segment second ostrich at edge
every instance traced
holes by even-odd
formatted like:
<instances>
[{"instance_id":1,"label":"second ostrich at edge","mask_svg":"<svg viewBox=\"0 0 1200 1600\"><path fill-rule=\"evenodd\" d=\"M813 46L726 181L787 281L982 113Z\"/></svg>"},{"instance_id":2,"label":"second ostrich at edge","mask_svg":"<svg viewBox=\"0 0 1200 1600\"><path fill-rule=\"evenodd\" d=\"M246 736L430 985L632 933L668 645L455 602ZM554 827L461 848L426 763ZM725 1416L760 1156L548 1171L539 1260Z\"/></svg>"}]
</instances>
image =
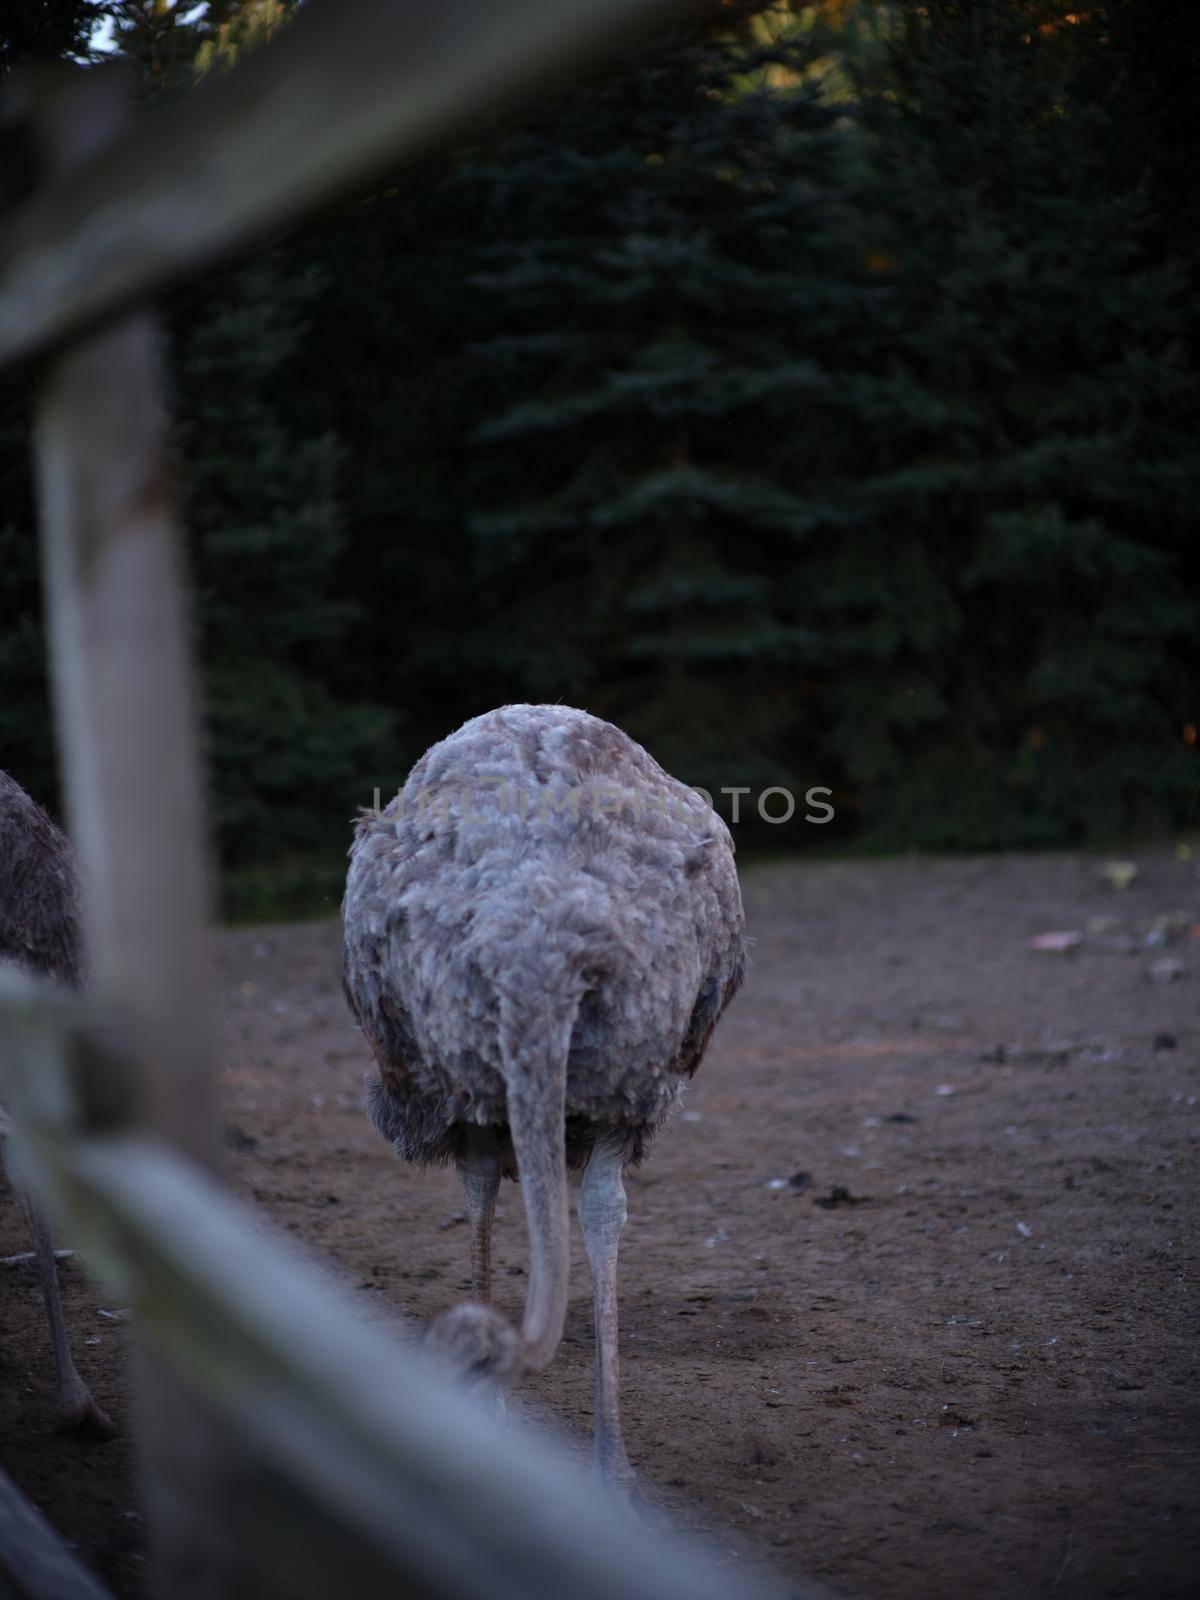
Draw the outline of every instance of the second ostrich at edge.
<instances>
[{"instance_id":1,"label":"second ostrich at edge","mask_svg":"<svg viewBox=\"0 0 1200 1600\"><path fill-rule=\"evenodd\" d=\"M594 1470L613 1487L627 1491L634 1481L620 1426L617 1360L617 1249L626 1210L624 1170L639 1161L703 1055L714 1027L741 982L744 964L743 914L729 831L716 813L615 726L567 706L511 705L476 718L423 755L392 804L359 820L344 903L346 994L379 1065L367 1089L373 1122L402 1158L424 1165L454 1162L465 1186L471 1228L474 1301L442 1313L430 1334L456 1368L510 1384L549 1365L562 1337L568 1294L569 1242L568 1169L582 1170L577 1210L594 1283L597 1387ZM530 1272L522 1325L516 1331L490 1306L490 1236L499 1184L503 1175L520 1178L530 1243Z\"/></svg>"},{"instance_id":2,"label":"second ostrich at edge","mask_svg":"<svg viewBox=\"0 0 1200 1600\"><path fill-rule=\"evenodd\" d=\"M78 874L71 844L46 814L7 773L0 771L0 961L10 961L73 990L80 986L82 970L78 910ZM41 1214L26 1195L18 1194L30 1230L52 1337L60 1421L65 1428L109 1437L117 1431L93 1398L75 1366L64 1321L55 1255L49 1230ZM0 1135L4 1134L6 1118L0 1107Z\"/></svg>"}]
</instances>

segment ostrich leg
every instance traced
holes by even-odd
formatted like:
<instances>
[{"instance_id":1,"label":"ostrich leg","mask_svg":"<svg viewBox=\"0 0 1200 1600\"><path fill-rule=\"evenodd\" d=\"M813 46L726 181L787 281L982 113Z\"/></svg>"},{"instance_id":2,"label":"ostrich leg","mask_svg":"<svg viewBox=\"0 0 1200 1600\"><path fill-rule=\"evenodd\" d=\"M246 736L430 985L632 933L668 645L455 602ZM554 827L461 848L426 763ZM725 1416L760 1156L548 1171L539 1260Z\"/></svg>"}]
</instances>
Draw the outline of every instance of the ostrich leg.
<instances>
[{"instance_id":1,"label":"ostrich leg","mask_svg":"<svg viewBox=\"0 0 1200 1600\"><path fill-rule=\"evenodd\" d=\"M596 1404L593 1476L626 1496L634 1488L635 1476L627 1456L621 1430L619 1395L617 1268L619 1236L627 1214L622 1157L612 1149L598 1144L590 1155L581 1184L577 1208L593 1278L596 1346Z\"/></svg>"},{"instance_id":2,"label":"ostrich leg","mask_svg":"<svg viewBox=\"0 0 1200 1600\"><path fill-rule=\"evenodd\" d=\"M466 1131L464 1160L459 1170L467 1200L471 1235L472 1293L474 1300L487 1304L491 1299L491 1237L498 1191L501 1178L501 1160L499 1140L494 1129L471 1126Z\"/></svg>"},{"instance_id":3,"label":"ostrich leg","mask_svg":"<svg viewBox=\"0 0 1200 1600\"><path fill-rule=\"evenodd\" d=\"M95 1402L74 1364L64 1323L54 1249L46 1223L28 1198L22 1194L19 1198L30 1230L52 1337L56 1369L58 1414L64 1428L109 1437L117 1432L111 1421Z\"/></svg>"}]
</instances>

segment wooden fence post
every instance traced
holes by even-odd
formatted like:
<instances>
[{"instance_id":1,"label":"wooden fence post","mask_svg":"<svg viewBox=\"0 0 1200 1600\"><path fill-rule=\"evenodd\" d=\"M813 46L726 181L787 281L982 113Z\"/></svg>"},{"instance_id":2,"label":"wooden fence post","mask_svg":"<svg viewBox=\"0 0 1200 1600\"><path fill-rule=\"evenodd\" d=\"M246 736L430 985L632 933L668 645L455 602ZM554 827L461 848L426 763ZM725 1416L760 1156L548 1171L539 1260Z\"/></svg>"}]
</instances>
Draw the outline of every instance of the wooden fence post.
<instances>
[{"instance_id":1,"label":"wooden fence post","mask_svg":"<svg viewBox=\"0 0 1200 1600\"><path fill-rule=\"evenodd\" d=\"M216 1159L217 1125L209 1045L208 898L196 724L179 532L171 507L158 319L140 310L65 348L49 361L39 384L35 420L45 594L66 810L82 863L89 983L122 1014L137 1066L137 1121L206 1165ZM135 1343L136 1425L150 1520L154 1594L166 1600L208 1600L231 1592L231 1554L221 1543L223 1462L213 1425L164 1366ZM57 178L96 155L130 119L124 71L53 72L31 82L29 112L45 177Z\"/></svg>"}]
</instances>

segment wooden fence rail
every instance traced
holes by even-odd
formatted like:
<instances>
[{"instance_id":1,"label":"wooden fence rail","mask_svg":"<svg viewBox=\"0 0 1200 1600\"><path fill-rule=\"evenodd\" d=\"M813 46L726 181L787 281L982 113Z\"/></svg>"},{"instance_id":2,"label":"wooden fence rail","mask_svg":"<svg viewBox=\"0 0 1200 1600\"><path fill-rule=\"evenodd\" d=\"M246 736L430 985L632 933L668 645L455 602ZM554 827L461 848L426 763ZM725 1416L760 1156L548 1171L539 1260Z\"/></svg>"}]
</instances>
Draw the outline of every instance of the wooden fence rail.
<instances>
[{"instance_id":1,"label":"wooden fence rail","mask_svg":"<svg viewBox=\"0 0 1200 1600\"><path fill-rule=\"evenodd\" d=\"M432 6L386 0L339 0L309 6L271 44L185 99L146 116L87 168L39 195L14 220L0 250L0 365L30 357L101 319L197 274L370 179L390 164L420 155L484 113L552 80L557 73L641 28L705 8L701 0L443 0Z\"/></svg>"},{"instance_id":2,"label":"wooden fence rail","mask_svg":"<svg viewBox=\"0 0 1200 1600\"><path fill-rule=\"evenodd\" d=\"M15 1596L22 1600L112 1600L108 1593L78 1562L64 1543L36 1509L20 1493L4 1473L0 1473L0 1596Z\"/></svg>"}]
</instances>

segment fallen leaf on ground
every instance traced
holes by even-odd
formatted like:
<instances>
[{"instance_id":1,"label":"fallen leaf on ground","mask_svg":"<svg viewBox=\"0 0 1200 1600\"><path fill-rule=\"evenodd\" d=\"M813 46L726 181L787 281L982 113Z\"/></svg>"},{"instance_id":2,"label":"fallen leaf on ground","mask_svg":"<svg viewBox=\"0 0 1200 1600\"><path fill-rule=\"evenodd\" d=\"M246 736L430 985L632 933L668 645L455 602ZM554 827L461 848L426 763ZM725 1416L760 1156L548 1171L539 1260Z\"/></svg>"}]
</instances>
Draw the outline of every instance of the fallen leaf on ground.
<instances>
[{"instance_id":1,"label":"fallen leaf on ground","mask_svg":"<svg viewBox=\"0 0 1200 1600\"><path fill-rule=\"evenodd\" d=\"M1137 875L1138 868L1135 862L1124 860L1115 860L1104 863L1100 870L1100 876L1118 890L1123 890L1129 887Z\"/></svg>"},{"instance_id":2,"label":"fallen leaf on ground","mask_svg":"<svg viewBox=\"0 0 1200 1600\"><path fill-rule=\"evenodd\" d=\"M1074 930L1064 930L1060 931L1050 931L1032 936L1029 941L1029 948L1038 951L1057 953L1067 952L1076 948L1083 942L1082 934Z\"/></svg>"}]
</instances>

